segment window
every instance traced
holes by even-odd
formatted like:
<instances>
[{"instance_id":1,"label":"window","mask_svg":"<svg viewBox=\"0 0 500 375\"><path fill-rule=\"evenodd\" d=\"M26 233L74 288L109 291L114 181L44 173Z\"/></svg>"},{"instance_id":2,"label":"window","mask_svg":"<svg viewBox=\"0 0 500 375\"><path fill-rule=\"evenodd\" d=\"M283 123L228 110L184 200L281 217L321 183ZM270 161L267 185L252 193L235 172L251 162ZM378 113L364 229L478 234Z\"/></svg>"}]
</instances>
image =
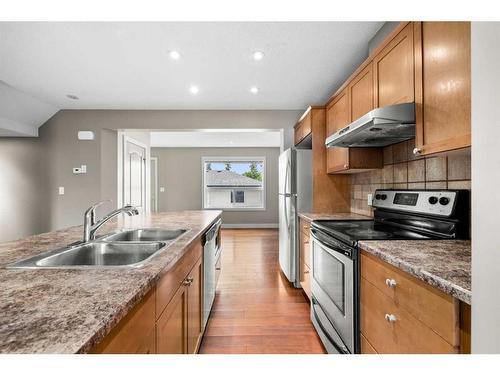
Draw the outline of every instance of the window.
<instances>
[{"instance_id":1,"label":"window","mask_svg":"<svg viewBox=\"0 0 500 375\"><path fill-rule=\"evenodd\" d=\"M221 157L214 158L205 156L202 160L203 186L203 208L208 209L239 210L261 210L265 209L265 157L233 157L229 158Z\"/></svg>"},{"instance_id":2,"label":"window","mask_svg":"<svg viewBox=\"0 0 500 375\"><path fill-rule=\"evenodd\" d=\"M239 191L233 190L231 193L231 203L244 203L244 191Z\"/></svg>"}]
</instances>

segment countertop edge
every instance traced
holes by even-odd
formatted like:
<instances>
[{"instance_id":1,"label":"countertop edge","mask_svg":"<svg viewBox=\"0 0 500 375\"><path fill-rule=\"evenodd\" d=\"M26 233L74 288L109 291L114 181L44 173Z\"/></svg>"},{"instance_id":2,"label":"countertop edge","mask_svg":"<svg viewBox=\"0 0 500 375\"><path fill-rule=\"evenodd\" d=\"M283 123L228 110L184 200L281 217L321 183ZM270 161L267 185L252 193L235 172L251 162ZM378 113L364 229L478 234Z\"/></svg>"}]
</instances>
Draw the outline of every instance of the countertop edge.
<instances>
[{"instance_id":1,"label":"countertop edge","mask_svg":"<svg viewBox=\"0 0 500 375\"><path fill-rule=\"evenodd\" d=\"M369 245L369 241L360 241L358 244L359 248L375 256L385 262L407 273L428 284L457 299L470 305L472 300L472 292L443 278L424 270L401 259L387 255L383 250Z\"/></svg>"}]
</instances>

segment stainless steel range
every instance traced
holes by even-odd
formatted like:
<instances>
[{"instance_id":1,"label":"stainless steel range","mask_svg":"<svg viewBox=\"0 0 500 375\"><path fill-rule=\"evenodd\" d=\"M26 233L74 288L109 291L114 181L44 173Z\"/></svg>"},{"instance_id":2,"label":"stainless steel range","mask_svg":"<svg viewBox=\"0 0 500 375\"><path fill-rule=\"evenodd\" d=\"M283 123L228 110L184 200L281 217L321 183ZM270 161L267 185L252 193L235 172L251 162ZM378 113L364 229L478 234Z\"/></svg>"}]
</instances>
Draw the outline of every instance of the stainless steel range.
<instances>
[{"instance_id":1,"label":"stainless steel range","mask_svg":"<svg viewBox=\"0 0 500 375\"><path fill-rule=\"evenodd\" d=\"M469 239L469 190L376 190L372 204L375 208L374 220L343 220L339 221L317 220L312 222L311 231L312 243L311 247L312 269L311 288L312 292L311 319L328 353L339 353L343 354L360 353L359 306L359 257L357 244L359 240Z\"/></svg>"}]
</instances>

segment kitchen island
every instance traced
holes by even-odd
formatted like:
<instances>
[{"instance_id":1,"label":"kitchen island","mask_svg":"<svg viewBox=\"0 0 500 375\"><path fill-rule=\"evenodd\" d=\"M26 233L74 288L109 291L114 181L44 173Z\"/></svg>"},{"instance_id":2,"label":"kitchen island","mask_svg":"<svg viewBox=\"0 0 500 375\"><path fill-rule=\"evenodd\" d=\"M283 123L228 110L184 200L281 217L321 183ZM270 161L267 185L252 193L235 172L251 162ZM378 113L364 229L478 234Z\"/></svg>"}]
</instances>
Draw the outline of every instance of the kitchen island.
<instances>
[{"instance_id":1,"label":"kitchen island","mask_svg":"<svg viewBox=\"0 0 500 375\"><path fill-rule=\"evenodd\" d=\"M0 353L84 353L90 351L107 336L120 321L140 303L173 268L200 239L202 235L221 216L221 211L188 211L147 214L131 217L121 217L102 226L99 235L123 229L146 228L187 229L189 230L139 267L120 268L56 269L5 269L8 264L81 240L83 228L78 226L0 244Z\"/></svg>"}]
</instances>

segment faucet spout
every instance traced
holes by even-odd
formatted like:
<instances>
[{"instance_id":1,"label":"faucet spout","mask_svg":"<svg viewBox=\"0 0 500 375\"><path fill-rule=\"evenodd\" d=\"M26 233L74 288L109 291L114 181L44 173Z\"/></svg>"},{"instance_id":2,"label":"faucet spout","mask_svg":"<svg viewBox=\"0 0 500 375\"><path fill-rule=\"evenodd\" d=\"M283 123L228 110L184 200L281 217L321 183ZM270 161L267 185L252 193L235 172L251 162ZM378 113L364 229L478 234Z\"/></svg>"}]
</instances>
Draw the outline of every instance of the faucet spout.
<instances>
[{"instance_id":1,"label":"faucet spout","mask_svg":"<svg viewBox=\"0 0 500 375\"><path fill-rule=\"evenodd\" d=\"M95 234L99 228L109 221L109 220L122 213L125 213L129 216L134 216L139 214L138 210L135 206L127 205L111 212L96 222L95 217L95 209L100 205L109 201L104 201L96 204L87 209L84 215L84 235L83 241L88 242L95 239Z\"/></svg>"}]
</instances>

